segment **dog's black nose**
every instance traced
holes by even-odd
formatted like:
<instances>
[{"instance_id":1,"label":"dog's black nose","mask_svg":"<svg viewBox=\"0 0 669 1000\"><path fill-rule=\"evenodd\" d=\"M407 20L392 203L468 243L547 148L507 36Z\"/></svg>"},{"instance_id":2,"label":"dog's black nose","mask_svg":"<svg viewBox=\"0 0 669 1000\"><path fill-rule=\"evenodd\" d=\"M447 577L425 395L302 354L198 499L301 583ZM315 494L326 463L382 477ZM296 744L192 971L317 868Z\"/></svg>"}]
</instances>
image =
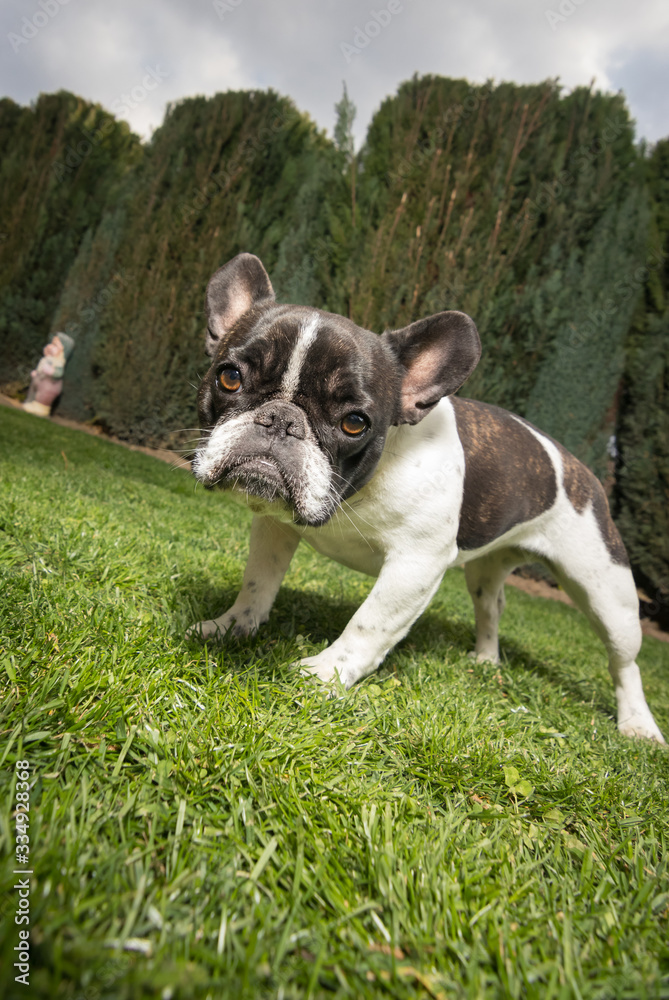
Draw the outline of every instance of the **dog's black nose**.
<instances>
[{"instance_id":1,"label":"dog's black nose","mask_svg":"<svg viewBox=\"0 0 669 1000\"><path fill-rule=\"evenodd\" d=\"M254 416L254 423L270 429L273 434L280 437L289 436L303 441L307 435L306 418L302 410L293 404L279 401L272 401L259 408Z\"/></svg>"}]
</instances>

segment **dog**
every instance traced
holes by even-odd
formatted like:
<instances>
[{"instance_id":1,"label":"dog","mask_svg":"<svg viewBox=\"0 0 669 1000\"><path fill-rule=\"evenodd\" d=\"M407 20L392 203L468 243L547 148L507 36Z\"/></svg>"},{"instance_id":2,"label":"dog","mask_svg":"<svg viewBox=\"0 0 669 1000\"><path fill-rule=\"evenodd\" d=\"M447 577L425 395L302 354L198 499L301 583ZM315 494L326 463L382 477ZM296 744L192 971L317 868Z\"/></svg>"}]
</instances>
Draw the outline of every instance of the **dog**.
<instances>
[{"instance_id":1,"label":"dog","mask_svg":"<svg viewBox=\"0 0 669 1000\"><path fill-rule=\"evenodd\" d=\"M637 594L624 546L609 513L606 495L595 476L562 446L522 418L497 407L453 395L478 364L482 347L474 321L462 312L445 311L378 336L346 318L311 307L277 303L269 277L258 257L243 252L215 272L206 290L207 334L204 348L212 363L197 392L202 436L191 467L204 487L227 489L253 511L248 560L239 597L220 617L195 624L188 633L201 638L250 635L266 620L300 539L343 565L377 578L372 590L339 637L320 653L298 661L303 672L347 688L374 671L427 607L448 567L463 564L476 621L475 659L498 662L498 622L504 606L504 579L513 569L528 562L542 562L588 618L607 650L622 734L665 742L645 700L636 658L641 642Z\"/></svg>"}]
</instances>

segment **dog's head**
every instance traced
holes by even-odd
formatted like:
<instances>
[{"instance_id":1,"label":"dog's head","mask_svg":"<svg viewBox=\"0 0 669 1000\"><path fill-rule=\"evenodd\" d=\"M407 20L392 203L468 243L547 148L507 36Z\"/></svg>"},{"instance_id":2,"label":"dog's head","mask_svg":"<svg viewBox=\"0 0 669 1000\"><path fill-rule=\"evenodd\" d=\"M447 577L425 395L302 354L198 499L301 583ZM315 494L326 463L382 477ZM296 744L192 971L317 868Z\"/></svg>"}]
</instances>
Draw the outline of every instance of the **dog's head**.
<instances>
[{"instance_id":1,"label":"dog's head","mask_svg":"<svg viewBox=\"0 0 669 1000\"><path fill-rule=\"evenodd\" d=\"M213 362L198 391L199 418L204 434L193 463L194 475L207 487L218 486L240 491L255 512L279 514L301 524L324 525L341 503L367 483L378 464L389 427L402 423L418 423L438 402L461 386L478 362L481 346L474 322L461 312L444 312L380 336L357 326L346 318L306 306L277 304L269 278L258 257L242 253L213 274L206 291L208 325L205 350Z\"/></svg>"}]
</instances>

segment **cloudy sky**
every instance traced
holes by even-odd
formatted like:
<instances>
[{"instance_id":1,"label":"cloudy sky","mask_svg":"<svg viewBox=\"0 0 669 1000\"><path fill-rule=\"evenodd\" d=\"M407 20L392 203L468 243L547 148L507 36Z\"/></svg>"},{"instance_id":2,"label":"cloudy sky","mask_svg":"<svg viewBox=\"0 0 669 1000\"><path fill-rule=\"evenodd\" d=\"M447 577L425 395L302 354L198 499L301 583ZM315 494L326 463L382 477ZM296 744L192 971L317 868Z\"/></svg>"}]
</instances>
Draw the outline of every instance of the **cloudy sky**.
<instances>
[{"instance_id":1,"label":"cloudy sky","mask_svg":"<svg viewBox=\"0 0 669 1000\"><path fill-rule=\"evenodd\" d=\"M639 136L652 141L669 135L669 3L665 0L479 0L275 0L2 0L0 7L0 93L26 105L41 93L65 88L124 117L141 136L148 136L162 121L166 103L197 94L209 95L229 89L270 88L288 96L332 135L335 102L340 99L344 80L358 110L355 129L359 146L371 117L383 99L416 72L466 78L476 84L488 79L526 83L558 77L566 90L593 80L606 91L624 90Z\"/></svg>"}]
</instances>

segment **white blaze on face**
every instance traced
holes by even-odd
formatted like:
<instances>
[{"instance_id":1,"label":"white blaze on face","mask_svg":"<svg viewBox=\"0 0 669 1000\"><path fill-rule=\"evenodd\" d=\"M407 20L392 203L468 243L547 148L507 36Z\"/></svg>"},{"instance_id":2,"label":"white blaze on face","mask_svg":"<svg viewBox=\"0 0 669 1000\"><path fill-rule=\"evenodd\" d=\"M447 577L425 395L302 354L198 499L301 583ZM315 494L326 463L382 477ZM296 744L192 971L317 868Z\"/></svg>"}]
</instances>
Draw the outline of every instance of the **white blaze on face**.
<instances>
[{"instance_id":1,"label":"white blaze on face","mask_svg":"<svg viewBox=\"0 0 669 1000\"><path fill-rule=\"evenodd\" d=\"M282 398L292 401L298 387L301 370L308 350L315 339L318 331L318 315L314 315L301 326L295 346L283 376L281 388Z\"/></svg>"}]
</instances>

